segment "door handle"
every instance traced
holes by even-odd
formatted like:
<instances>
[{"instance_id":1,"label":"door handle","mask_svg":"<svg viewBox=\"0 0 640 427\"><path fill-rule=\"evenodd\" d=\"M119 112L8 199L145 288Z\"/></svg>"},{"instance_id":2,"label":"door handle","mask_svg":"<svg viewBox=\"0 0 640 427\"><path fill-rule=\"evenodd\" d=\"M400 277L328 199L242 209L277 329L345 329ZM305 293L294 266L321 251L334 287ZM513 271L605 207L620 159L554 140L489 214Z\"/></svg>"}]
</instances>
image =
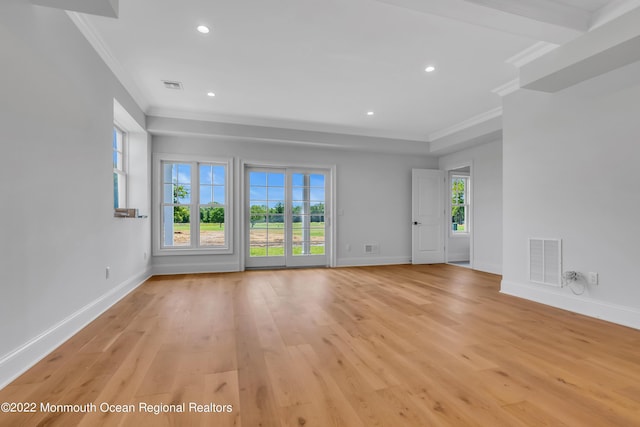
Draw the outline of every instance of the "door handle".
<instances>
[{"instance_id":1,"label":"door handle","mask_svg":"<svg viewBox=\"0 0 640 427\"><path fill-rule=\"evenodd\" d=\"M413 225L420 225L422 224L417 221L415 221L414 220Z\"/></svg>"}]
</instances>

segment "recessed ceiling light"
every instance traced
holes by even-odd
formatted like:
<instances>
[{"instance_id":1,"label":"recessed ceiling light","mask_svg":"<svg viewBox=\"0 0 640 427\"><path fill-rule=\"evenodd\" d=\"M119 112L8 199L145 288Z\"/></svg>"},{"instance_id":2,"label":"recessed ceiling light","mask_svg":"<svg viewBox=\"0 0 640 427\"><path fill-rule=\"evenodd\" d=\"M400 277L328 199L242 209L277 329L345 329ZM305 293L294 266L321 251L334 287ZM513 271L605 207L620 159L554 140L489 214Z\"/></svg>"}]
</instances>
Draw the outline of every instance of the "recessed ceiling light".
<instances>
[{"instance_id":1,"label":"recessed ceiling light","mask_svg":"<svg viewBox=\"0 0 640 427\"><path fill-rule=\"evenodd\" d=\"M207 96L211 97L215 97L215 93L213 92L209 92L208 91Z\"/></svg>"},{"instance_id":2,"label":"recessed ceiling light","mask_svg":"<svg viewBox=\"0 0 640 427\"><path fill-rule=\"evenodd\" d=\"M373 116L374 114L374 112L372 111L368 111L366 114L369 116Z\"/></svg>"},{"instance_id":3,"label":"recessed ceiling light","mask_svg":"<svg viewBox=\"0 0 640 427\"><path fill-rule=\"evenodd\" d=\"M432 72L436 69L435 68L434 66L429 66L425 68L425 71L428 73Z\"/></svg>"},{"instance_id":4,"label":"recessed ceiling light","mask_svg":"<svg viewBox=\"0 0 640 427\"><path fill-rule=\"evenodd\" d=\"M201 25L197 27L197 31L199 31L201 33L206 34L210 32L210 31L209 27L202 25Z\"/></svg>"}]
</instances>

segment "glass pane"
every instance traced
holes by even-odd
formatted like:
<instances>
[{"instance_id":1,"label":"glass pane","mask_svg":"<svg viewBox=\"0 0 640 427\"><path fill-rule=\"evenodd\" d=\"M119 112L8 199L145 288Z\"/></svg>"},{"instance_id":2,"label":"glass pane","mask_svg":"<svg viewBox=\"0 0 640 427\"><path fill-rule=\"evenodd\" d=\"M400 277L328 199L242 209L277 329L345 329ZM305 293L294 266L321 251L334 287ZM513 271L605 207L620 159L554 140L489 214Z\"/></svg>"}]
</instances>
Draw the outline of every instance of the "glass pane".
<instances>
[{"instance_id":1,"label":"glass pane","mask_svg":"<svg viewBox=\"0 0 640 427\"><path fill-rule=\"evenodd\" d=\"M118 152L114 152L114 167L117 169L122 171L123 169L123 160L122 153Z\"/></svg>"},{"instance_id":2,"label":"glass pane","mask_svg":"<svg viewBox=\"0 0 640 427\"><path fill-rule=\"evenodd\" d=\"M297 187L295 186L301 187L299 186L304 186L304 174L293 174L292 177L292 186Z\"/></svg>"},{"instance_id":3,"label":"glass pane","mask_svg":"<svg viewBox=\"0 0 640 427\"><path fill-rule=\"evenodd\" d=\"M292 202L292 213L294 214L298 214L305 213L304 210L305 205L303 202L299 201L296 201Z\"/></svg>"},{"instance_id":4,"label":"glass pane","mask_svg":"<svg viewBox=\"0 0 640 427\"><path fill-rule=\"evenodd\" d=\"M310 186L313 187L320 187L324 188L325 184L325 179L324 175L315 174L311 174L313 175L310 175Z\"/></svg>"},{"instance_id":5,"label":"glass pane","mask_svg":"<svg viewBox=\"0 0 640 427\"><path fill-rule=\"evenodd\" d=\"M224 208L220 207L200 207L200 246L225 246L225 227L224 229L225 213Z\"/></svg>"},{"instance_id":6,"label":"glass pane","mask_svg":"<svg viewBox=\"0 0 640 427\"><path fill-rule=\"evenodd\" d=\"M217 185L225 185L225 166L213 166L213 183Z\"/></svg>"},{"instance_id":7,"label":"glass pane","mask_svg":"<svg viewBox=\"0 0 640 427\"><path fill-rule=\"evenodd\" d=\"M457 206L452 208L452 213L451 211L452 221L452 232L466 232L466 215L464 206Z\"/></svg>"},{"instance_id":8,"label":"glass pane","mask_svg":"<svg viewBox=\"0 0 640 427\"><path fill-rule=\"evenodd\" d=\"M324 203L318 202L316 202L310 206L310 212L312 215L315 214L324 214L325 208Z\"/></svg>"},{"instance_id":9,"label":"glass pane","mask_svg":"<svg viewBox=\"0 0 640 427\"><path fill-rule=\"evenodd\" d=\"M191 182L191 165L185 164L178 164L177 167L177 176L178 177L174 178L174 183L177 178L177 183L182 184L190 184Z\"/></svg>"},{"instance_id":10,"label":"glass pane","mask_svg":"<svg viewBox=\"0 0 640 427\"><path fill-rule=\"evenodd\" d=\"M250 246L255 247L259 247L266 248L267 242L267 229L263 227L250 228Z\"/></svg>"},{"instance_id":11,"label":"glass pane","mask_svg":"<svg viewBox=\"0 0 640 427\"><path fill-rule=\"evenodd\" d=\"M297 187L299 188L292 188L292 200L295 201L303 201L304 199L304 192L303 188Z\"/></svg>"},{"instance_id":12,"label":"glass pane","mask_svg":"<svg viewBox=\"0 0 640 427\"><path fill-rule=\"evenodd\" d=\"M284 213L284 203L281 201L268 201L267 204L269 209L269 213Z\"/></svg>"},{"instance_id":13,"label":"glass pane","mask_svg":"<svg viewBox=\"0 0 640 427\"><path fill-rule=\"evenodd\" d=\"M277 245L269 245L267 248L267 256L284 256L284 245L279 244Z\"/></svg>"},{"instance_id":14,"label":"glass pane","mask_svg":"<svg viewBox=\"0 0 640 427\"><path fill-rule=\"evenodd\" d=\"M201 185L200 188L200 204L211 204L213 201L212 186L208 185Z\"/></svg>"},{"instance_id":15,"label":"glass pane","mask_svg":"<svg viewBox=\"0 0 640 427\"><path fill-rule=\"evenodd\" d=\"M213 177L212 166L210 165L200 165L199 170L200 168L200 184L212 184L213 182Z\"/></svg>"},{"instance_id":16,"label":"glass pane","mask_svg":"<svg viewBox=\"0 0 640 427\"><path fill-rule=\"evenodd\" d=\"M165 206L163 210L163 240L164 246L190 246L190 221L189 208L184 206Z\"/></svg>"},{"instance_id":17,"label":"glass pane","mask_svg":"<svg viewBox=\"0 0 640 427\"><path fill-rule=\"evenodd\" d=\"M312 212L310 219L310 227L315 228L320 228L320 227L324 228L324 215L314 215Z\"/></svg>"},{"instance_id":18,"label":"glass pane","mask_svg":"<svg viewBox=\"0 0 640 427\"><path fill-rule=\"evenodd\" d=\"M268 187L268 200L277 201L284 201L284 188L282 187Z\"/></svg>"},{"instance_id":19,"label":"glass pane","mask_svg":"<svg viewBox=\"0 0 640 427\"><path fill-rule=\"evenodd\" d=\"M276 214L270 214L268 220L269 223L273 225L277 225L276 224L280 227L282 227L284 223L284 215Z\"/></svg>"},{"instance_id":20,"label":"glass pane","mask_svg":"<svg viewBox=\"0 0 640 427\"><path fill-rule=\"evenodd\" d=\"M114 209L117 208L121 207L119 201L120 200L119 195L119 176L118 174L114 172L113 174L114 184Z\"/></svg>"},{"instance_id":21,"label":"glass pane","mask_svg":"<svg viewBox=\"0 0 640 427\"><path fill-rule=\"evenodd\" d=\"M173 198L173 185L171 184L164 184L163 187L163 203L173 203L174 199Z\"/></svg>"},{"instance_id":22,"label":"glass pane","mask_svg":"<svg viewBox=\"0 0 640 427\"><path fill-rule=\"evenodd\" d=\"M284 187L284 174L282 173L268 173L268 181L267 181L269 186L277 186Z\"/></svg>"},{"instance_id":23,"label":"glass pane","mask_svg":"<svg viewBox=\"0 0 640 427\"><path fill-rule=\"evenodd\" d=\"M127 207L126 204L126 175L120 174L113 174L118 176L117 179L117 199L119 208L123 208Z\"/></svg>"},{"instance_id":24,"label":"glass pane","mask_svg":"<svg viewBox=\"0 0 640 427\"><path fill-rule=\"evenodd\" d=\"M311 188L310 191L310 200L313 201L319 201L324 202L325 198L324 188Z\"/></svg>"},{"instance_id":25,"label":"glass pane","mask_svg":"<svg viewBox=\"0 0 640 427\"><path fill-rule=\"evenodd\" d=\"M214 186L213 189L214 194L213 195L213 199L214 203L224 205L225 203L225 188L222 186Z\"/></svg>"},{"instance_id":26,"label":"glass pane","mask_svg":"<svg viewBox=\"0 0 640 427\"><path fill-rule=\"evenodd\" d=\"M173 181L173 169L175 165L170 163L163 163L163 182L166 183L172 183Z\"/></svg>"},{"instance_id":27,"label":"glass pane","mask_svg":"<svg viewBox=\"0 0 640 427\"><path fill-rule=\"evenodd\" d=\"M267 183L266 178L266 173L264 172L250 172L249 177L249 181L251 186L266 186Z\"/></svg>"},{"instance_id":28,"label":"glass pane","mask_svg":"<svg viewBox=\"0 0 640 427\"><path fill-rule=\"evenodd\" d=\"M266 215L267 211L266 202L262 201L253 202L253 200L250 204L250 220L251 228L256 227L256 224L266 223Z\"/></svg>"},{"instance_id":29,"label":"glass pane","mask_svg":"<svg viewBox=\"0 0 640 427\"><path fill-rule=\"evenodd\" d=\"M176 184L173 188L174 203L185 204L191 204L191 186L183 184Z\"/></svg>"},{"instance_id":30,"label":"glass pane","mask_svg":"<svg viewBox=\"0 0 640 427\"><path fill-rule=\"evenodd\" d=\"M252 186L250 188L250 200L266 200L267 198L266 192L266 187L262 187Z\"/></svg>"}]
</instances>

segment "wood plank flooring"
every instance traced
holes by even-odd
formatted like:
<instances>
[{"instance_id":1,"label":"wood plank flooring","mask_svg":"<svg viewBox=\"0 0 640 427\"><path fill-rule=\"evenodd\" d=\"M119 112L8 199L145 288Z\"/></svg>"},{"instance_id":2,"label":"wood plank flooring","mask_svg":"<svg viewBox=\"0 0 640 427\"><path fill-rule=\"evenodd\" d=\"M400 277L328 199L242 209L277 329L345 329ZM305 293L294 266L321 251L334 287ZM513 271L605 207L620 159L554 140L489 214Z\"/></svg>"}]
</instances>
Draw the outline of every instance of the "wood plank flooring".
<instances>
[{"instance_id":1,"label":"wood plank flooring","mask_svg":"<svg viewBox=\"0 0 640 427\"><path fill-rule=\"evenodd\" d=\"M153 277L0 392L0 402L36 402L37 410L31 413L0 413L0 426L323 426L494 426L640 426L640 332L498 293L500 277L450 265L291 270ZM39 403L55 405L97 405L90 412L42 411ZM195 412L189 402L215 412ZM185 412L176 412L184 402Z\"/></svg>"}]
</instances>

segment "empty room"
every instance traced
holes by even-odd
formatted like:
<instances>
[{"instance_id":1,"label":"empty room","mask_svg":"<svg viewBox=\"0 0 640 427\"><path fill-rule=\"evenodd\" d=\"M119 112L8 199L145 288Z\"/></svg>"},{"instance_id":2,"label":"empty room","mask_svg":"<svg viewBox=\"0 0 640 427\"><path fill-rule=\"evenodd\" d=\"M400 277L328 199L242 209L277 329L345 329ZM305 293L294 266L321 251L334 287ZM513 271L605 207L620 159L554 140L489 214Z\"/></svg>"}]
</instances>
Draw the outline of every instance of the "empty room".
<instances>
[{"instance_id":1,"label":"empty room","mask_svg":"<svg viewBox=\"0 0 640 427\"><path fill-rule=\"evenodd\" d=\"M511 426L640 426L640 281L634 267L640 259L640 192L634 186L640 154L640 0L3 0L0 4L0 128L2 132L2 235L0 249L0 427L9 426Z\"/></svg>"}]
</instances>

